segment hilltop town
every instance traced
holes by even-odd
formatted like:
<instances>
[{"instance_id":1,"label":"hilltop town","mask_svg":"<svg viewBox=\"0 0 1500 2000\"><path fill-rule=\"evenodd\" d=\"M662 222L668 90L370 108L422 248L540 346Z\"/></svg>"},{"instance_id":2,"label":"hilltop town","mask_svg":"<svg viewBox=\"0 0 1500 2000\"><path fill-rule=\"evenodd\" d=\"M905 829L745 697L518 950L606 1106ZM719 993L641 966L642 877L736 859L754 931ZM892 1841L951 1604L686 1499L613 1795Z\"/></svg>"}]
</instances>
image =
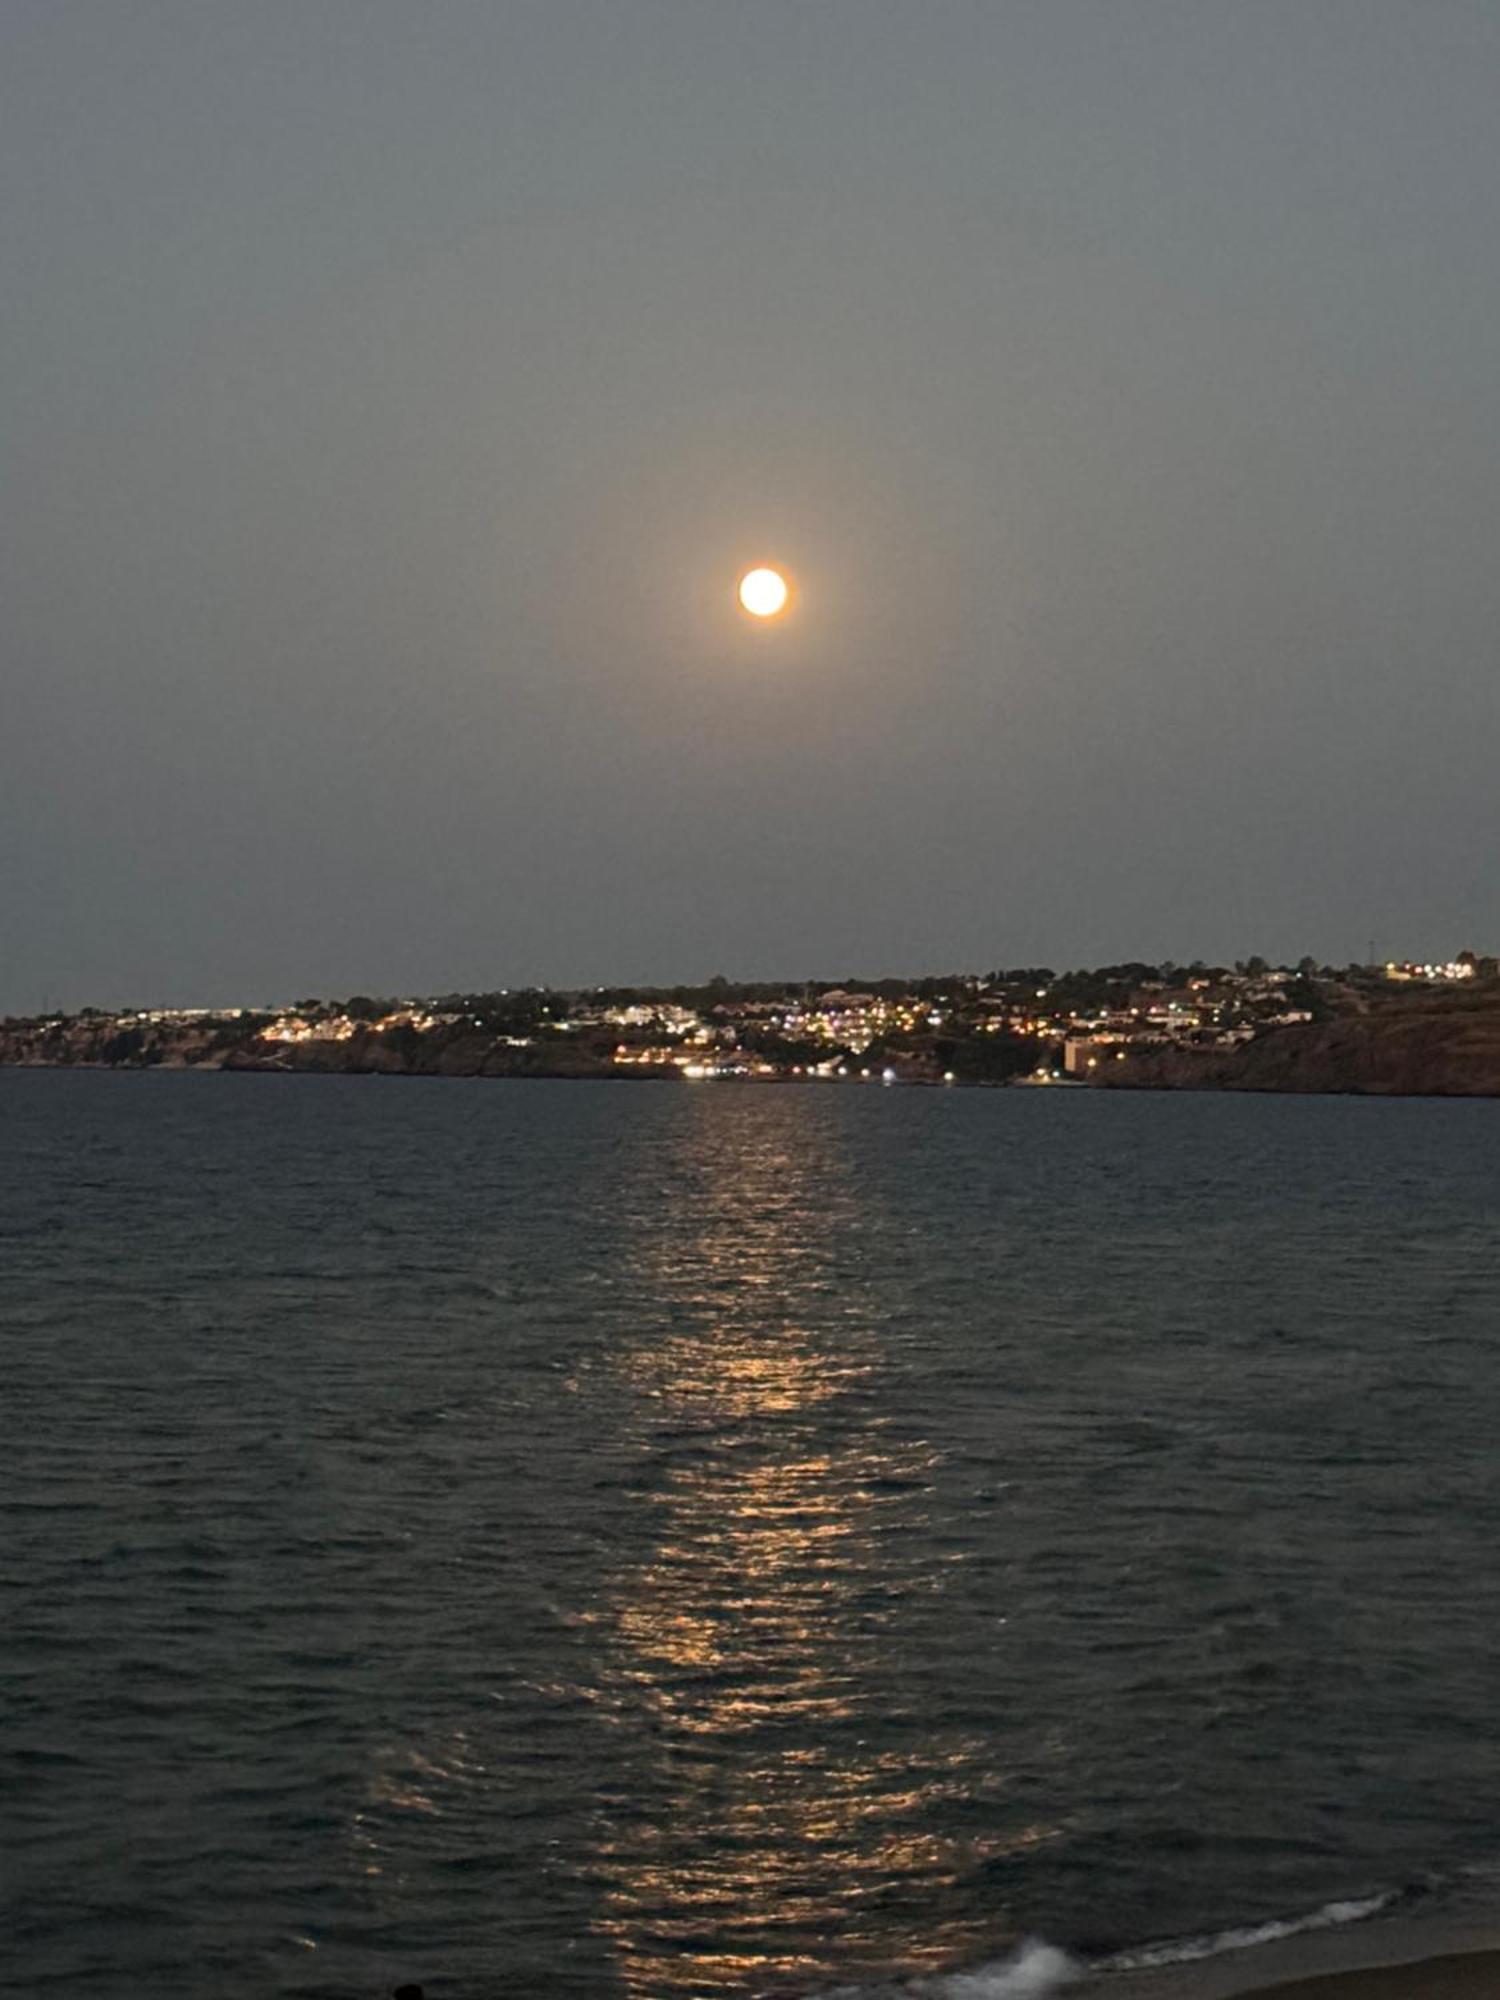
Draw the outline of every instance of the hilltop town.
<instances>
[{"instance_id":1,"label":"hilltop town","mask_svg":"<svg viewBox=\"0 0 1500 2000\"><path fill-rule=\"evenodd\" d=\"M1060 973L1046 966L908 979L735 983L720 976L696 987L507 990L417 998L306 999L278 1008L96 1010L0 1021L0 1064L447 1076L854 1082L1500 1094L1500 961L1465 950L1448 963L1272 966L1258 956L1227 966L1130 963Z\"/></svg>"}]
</instances>

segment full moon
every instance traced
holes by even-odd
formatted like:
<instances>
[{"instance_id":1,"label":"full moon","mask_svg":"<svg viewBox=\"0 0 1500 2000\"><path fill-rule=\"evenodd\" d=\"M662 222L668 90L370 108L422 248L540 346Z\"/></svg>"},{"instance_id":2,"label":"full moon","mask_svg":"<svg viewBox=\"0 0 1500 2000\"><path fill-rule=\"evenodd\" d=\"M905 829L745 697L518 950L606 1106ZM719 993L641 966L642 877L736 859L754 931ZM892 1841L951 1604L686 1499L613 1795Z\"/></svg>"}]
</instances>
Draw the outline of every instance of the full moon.
<instances>
[{"instance_id":1,"label":"full moon","mask_svg":"<svg viewBox=\"0 0 1500 2000\"><path fill-rule=\"evenodd\" d=\"M761 567L752 570L741 578L738 588L739 601L745 610L756 618L770 618L783 610L788 601L789 592L787 583L783 576L774 569Z\"/></svg>"}]
</instances>

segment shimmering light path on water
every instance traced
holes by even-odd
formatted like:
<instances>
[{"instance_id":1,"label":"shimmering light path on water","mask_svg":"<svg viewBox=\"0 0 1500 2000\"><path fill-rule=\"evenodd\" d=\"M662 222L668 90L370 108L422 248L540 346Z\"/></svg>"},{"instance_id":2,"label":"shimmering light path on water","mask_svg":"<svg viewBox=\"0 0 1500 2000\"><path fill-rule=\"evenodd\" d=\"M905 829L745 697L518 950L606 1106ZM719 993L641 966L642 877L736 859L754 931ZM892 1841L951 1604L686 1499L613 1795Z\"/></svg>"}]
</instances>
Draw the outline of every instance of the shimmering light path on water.
<instances>
[{"instance_id":1,"label":"shimmering light path on water","mask_svg":"<svg viewBox=\"0 0 1500 2000\"><path fill-rule=\"evenodd\" d=\"M8 1980L31 1995L376 1995L411 1977L441 1996L750 1995L978 1963L1028 1931L1095 1948L1277 1914L1483 1858L1494 1848L1500 1743L1492 1727L1499 1428L1500 1106L1458 1103L14 1073L0 1075L4 1765Z\"/></svg>"}]
</instances>

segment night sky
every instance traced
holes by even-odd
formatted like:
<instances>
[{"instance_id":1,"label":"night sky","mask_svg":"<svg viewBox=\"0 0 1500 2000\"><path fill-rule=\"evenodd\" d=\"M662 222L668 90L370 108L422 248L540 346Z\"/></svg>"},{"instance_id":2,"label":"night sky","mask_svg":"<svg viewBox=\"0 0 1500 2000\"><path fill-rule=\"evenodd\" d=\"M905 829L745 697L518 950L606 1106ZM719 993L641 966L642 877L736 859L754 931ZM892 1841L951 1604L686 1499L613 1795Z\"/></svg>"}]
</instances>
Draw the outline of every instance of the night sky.
<instances>
[{"instance_id":1,"label":"night sky","mask_svg":"<svg viewBox=\"0 0 1500 2000\"><path fill-rule=\"evenodd\" d=\"M0 1006L209 1003L555 983L862 974L1144 957L1423 955L1500 947L1500 549L1500 8L1485 0L341 0L3 0L0 55ZM799 595L786 618L758 628L734 604L739 573L761 559L788 565Z\"/></svg>"}]
</instances>

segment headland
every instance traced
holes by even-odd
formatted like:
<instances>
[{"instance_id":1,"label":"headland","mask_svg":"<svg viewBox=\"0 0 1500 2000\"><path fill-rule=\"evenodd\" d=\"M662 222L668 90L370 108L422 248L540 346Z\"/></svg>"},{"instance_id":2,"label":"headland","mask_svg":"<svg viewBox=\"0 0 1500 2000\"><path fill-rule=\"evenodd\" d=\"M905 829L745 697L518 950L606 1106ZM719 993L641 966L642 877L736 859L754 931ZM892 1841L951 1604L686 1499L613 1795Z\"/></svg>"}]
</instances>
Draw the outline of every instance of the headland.
<instances>
[{"instance_id":1,"label":"headland","mask_svg":"<svg viewBox=\"0 0 1500 2000\"><path fill-rule=\"evenodd\" d=\"M1059 973L1046 966L906 979L737 983L718 977L700 986L508 990L423 997L316 999L265 1007L83 1009L0 1020L0 1065L453 1077L1001 1085L1062 1084L1099 1089L1214 1090L1385 1095L1500 1095L1500 962L1467 952L1442 965L1274 967L1256 958L1225 966L1132 963Z\"/></svg>"}]
</instances>

